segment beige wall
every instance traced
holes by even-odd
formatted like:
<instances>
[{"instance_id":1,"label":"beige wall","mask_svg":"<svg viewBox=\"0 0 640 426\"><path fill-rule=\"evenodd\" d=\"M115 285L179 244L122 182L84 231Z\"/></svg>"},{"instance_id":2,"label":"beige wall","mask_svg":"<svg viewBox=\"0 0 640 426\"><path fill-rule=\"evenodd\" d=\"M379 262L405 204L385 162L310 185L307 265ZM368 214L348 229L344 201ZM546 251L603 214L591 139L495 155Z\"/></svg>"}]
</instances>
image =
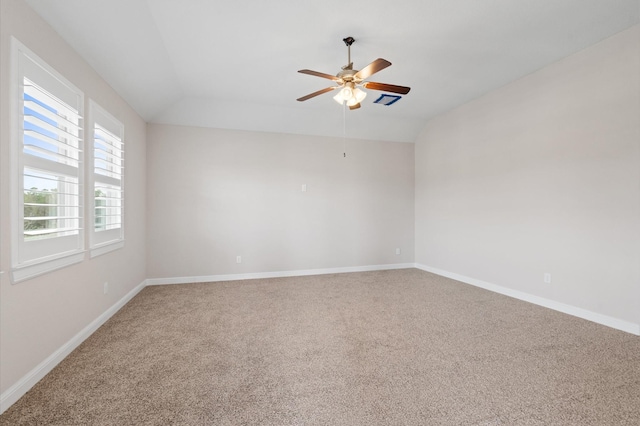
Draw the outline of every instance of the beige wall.
<instances>
[{"instance_id":1,"label":"beige wall","mask_svg":"<svg viewBox=\"0 0 640 426\"><path fill-rule=\"evenodd\" d=\"M0 5L1 27L0 48L1 53L0 164L1 171L0 202L0 228L2 239L0 250L0 268L5 272L0 277L0 394L4 392L122 298L145 280L145 208L146 176L145 161L146 127L141 118L42 20L23 1L1 0ZM126 148L125 193L125 248L91 259L87 256L84 262L16 284L10 284L11 257L10 252L9 188L10 110L9 88L10 80L10 35L14 36L85 93L85 108L89 98L93 99L124 123ZM107 280L110 285L108 294L103 296L103 284Z\"/></svg>"},{"instance_id":2,"label":"beige wall","mask_svg":"<svg viewBox=\"0 0 640 426\"><path fill-rule=\"evenodd\" d=\"M331 268L413 262L414 234L414 144L360 140L347 141L347 158L343 158L342 139L333 138L149 124L147 150L148 172L147 258L149 279ZM237 255L242 256L242 264L235 263ZM401 255L395 255L395 248L401 248ZM302 192L302 185L307 185L307 192Z\"/></svg>"},{"instance_id":3,"label":"beige wall","mask_svg":"<svg viewBox=\"0 0 640 426\"><path fill-rule=\"evenodd\" d=\"M637 26L428 122L416 144L416 263L545 298L640 325L640 28ZM552 284L543 283L544 272L552 273Z\"/></svg>"}]
</instances>

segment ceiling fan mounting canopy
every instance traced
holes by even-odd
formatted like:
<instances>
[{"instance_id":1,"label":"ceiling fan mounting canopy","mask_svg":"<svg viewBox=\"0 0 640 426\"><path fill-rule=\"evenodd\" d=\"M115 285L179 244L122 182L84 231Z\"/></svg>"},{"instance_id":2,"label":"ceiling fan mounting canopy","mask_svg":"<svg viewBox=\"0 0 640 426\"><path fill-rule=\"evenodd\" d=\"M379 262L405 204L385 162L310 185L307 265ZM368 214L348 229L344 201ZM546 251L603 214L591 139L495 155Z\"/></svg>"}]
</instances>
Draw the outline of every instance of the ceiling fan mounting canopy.
<instances>
[{"instance_id":1,"label":"ceiling fan mounting canopy","mask_svg":"<svg viewBox=\"0 0 640 426\"><path fill-rule=\"evenodd\" d=\"M355 41L356 40L352 37L350 36L345 38L344 37L343 42L344 42L346 46L350 47Z\"/></svg>"},{"instance_id":2,"label":"ceiling fan mounting canopy","mask_svg":"<svg viewBox=\"0 0 640 426\"><path fill-rule=\"evenodd\" d=\"M392 65L389 61L379 58L369 64L361 70L354 70L351 60L350 51L351 46L356 40L352 37L347 37L342 40L348 48L348 62L335 76L328 74L306 69L300 70L297 72L327 79L334 81L337 85L326 88L297 99L299 101L305 101L317 96L337 89L341 89L339 93L333 98L339 103L346 103L350 109L355 109L360 108L360 103L367 94L358 87L375 90L386 91L394 93L406 94L410 91L410 87L393 85L383 83L369 82L365 81L370 76Z\"/></svg>"}]
</instances>

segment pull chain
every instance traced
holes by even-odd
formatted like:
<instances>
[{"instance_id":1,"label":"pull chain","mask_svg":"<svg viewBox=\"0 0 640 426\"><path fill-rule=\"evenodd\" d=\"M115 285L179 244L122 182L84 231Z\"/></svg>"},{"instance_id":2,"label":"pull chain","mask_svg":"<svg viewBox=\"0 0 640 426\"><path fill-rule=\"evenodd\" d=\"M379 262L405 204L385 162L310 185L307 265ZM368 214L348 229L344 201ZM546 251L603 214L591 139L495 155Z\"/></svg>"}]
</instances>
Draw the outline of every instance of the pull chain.
<instances>
[{"instance_id":1,"label":"pull chain","mask_svg":"<svg viewBox=\"0 0 640 426\"><path fill-rule=\"evenodd\" d=\"M346 158L346 102L343 102L343 158Z\"/></svg>"}]
</instances>

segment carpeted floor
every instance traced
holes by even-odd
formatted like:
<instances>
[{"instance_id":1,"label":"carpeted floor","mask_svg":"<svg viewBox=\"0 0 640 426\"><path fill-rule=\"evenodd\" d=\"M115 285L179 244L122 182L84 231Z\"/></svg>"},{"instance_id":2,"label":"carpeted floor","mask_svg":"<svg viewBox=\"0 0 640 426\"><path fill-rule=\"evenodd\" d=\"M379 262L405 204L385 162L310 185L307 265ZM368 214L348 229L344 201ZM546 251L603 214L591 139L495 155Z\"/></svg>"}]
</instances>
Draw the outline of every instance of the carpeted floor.
<instances>
[{"instance_id":1,"label":"carpeted floor","mask_svg":"<svg viewBox=\"0 0 640 426\"><path fill-rule=\"evenodd\" d=\"M61 425L549 425L640 425L640 338L635 336L414 269L200 284L147 287L2 416L0 424Z\"/></svg>"}]
</instances>

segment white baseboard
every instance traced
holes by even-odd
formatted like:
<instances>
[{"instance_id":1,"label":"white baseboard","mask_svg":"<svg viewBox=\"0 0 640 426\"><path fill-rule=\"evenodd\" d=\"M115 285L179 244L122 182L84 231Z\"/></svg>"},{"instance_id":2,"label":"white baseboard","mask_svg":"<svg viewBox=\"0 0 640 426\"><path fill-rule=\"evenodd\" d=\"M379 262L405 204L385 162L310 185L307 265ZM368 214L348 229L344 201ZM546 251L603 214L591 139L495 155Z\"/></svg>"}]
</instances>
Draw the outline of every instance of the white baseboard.
<instances>
[{"instance_id":1,"label":"white baseboard","mask_svg":"<svg viewBox=\"0 0 640 426\"><path fill-rule=\"evenodd\" d=\"M39 381L85 340L144 288L147 285L145 280L107 310L37 366L0 395L0 415L17 401Z\"/></svg>"},{"instance_id":2,"label":"white baseboard","mask_svg":"<svg viewBox=\"0 0 640 426\"><path fill-rule=\"evenodd\" d=\"M415 267L415 263L404 263L400 264L372 265L365 266L347 267L317 269L268 272L239 274L212 275L204 276L175 277L161 278L147 278L147 285L185 284L190 283L213 282L243 280L253 279L274 278L329 274L386 270L413 268Z\"/></svg>"},{"instance_id":3,"label":"white baseboard","mask_svg":"<svg viewBox=\"0 0 640 426\"><path fill-rule=\"evenodd\" d=\"M450 272L420 264L415 264L416 268L465 283L511 297L538 305L590 321L629 333L640 336L640 324L634 323L594 312L559 302L516 290Z\"/></svg>"}]
</instances>

